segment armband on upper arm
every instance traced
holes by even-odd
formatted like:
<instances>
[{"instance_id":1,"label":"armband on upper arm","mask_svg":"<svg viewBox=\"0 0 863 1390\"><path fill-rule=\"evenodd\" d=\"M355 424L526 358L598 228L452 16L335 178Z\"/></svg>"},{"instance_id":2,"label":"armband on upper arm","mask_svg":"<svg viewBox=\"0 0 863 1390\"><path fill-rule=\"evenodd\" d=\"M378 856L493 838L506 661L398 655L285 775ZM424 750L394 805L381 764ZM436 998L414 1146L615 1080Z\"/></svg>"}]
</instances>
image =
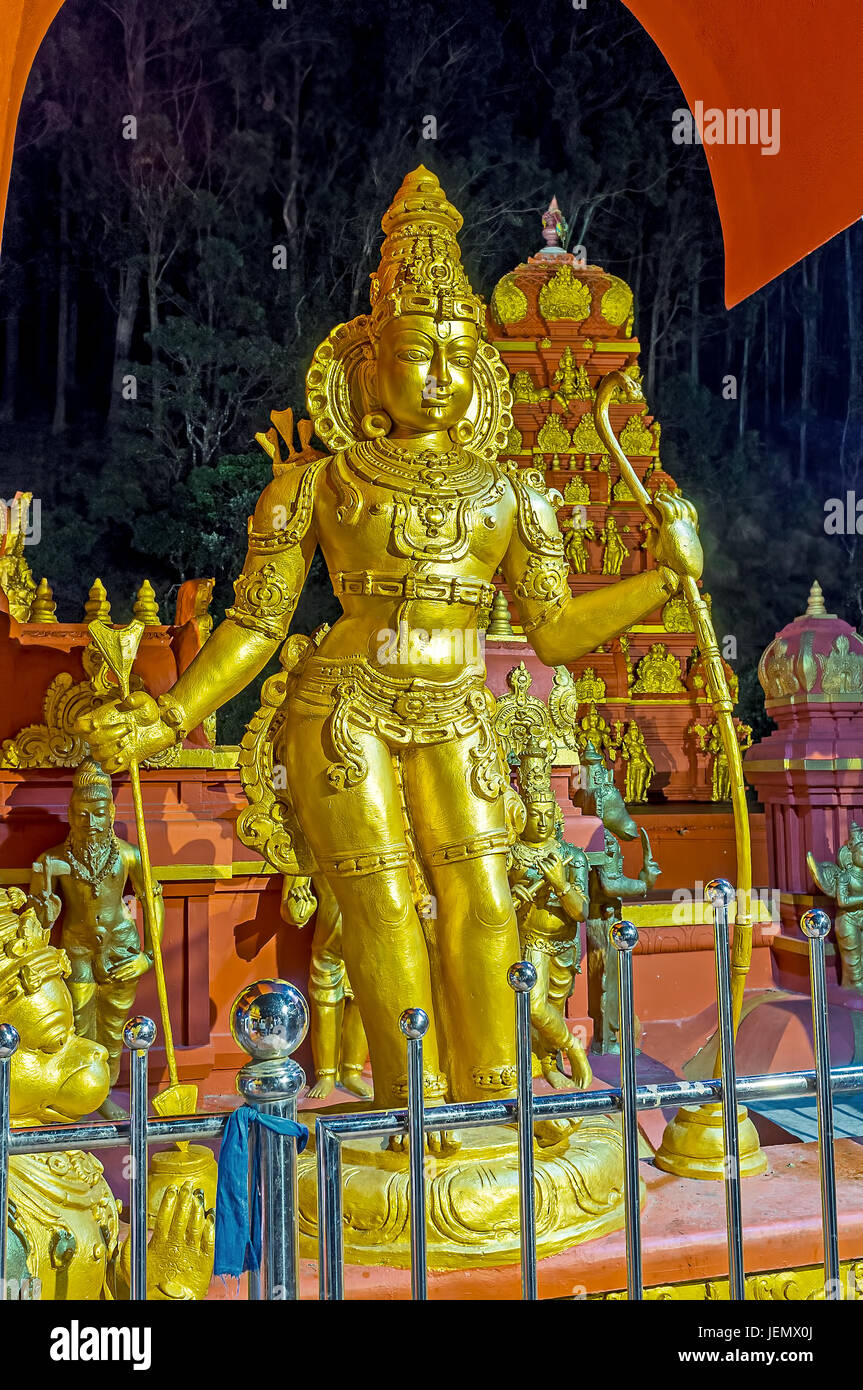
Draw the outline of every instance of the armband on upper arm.
<instances>
[{"instance_id":1,"label":"armband on upper arm","mask_svg":"<svg viewBox=\"0 0 863 1390\"><path fill-rule=\"evenodd\" d=\"M523 470L516 467L507 471L516 497L516 519L518 543L525 556L524 565L513 584L513 593L517 602L535 608L540 605L540 612L526 618L522 627L526 635L554 616L570 598L569 577L570 567L564 553L564 542L543 475L536 470Z\"/></svg>"},{"instance_id":2,"label":"armband on upper arm","mask_svg":"<svg viewBox=\"0 0 863 1390\"><path fill-rule=\"evenodd\" d=\"M269 561L260 569L249 574L243 573L235 583L235 602L226 612L226 617L242 627L255 631L272 640L279 641L286 637L299 594L279 572L274 562Z\"/></svg>"}]
</instances>

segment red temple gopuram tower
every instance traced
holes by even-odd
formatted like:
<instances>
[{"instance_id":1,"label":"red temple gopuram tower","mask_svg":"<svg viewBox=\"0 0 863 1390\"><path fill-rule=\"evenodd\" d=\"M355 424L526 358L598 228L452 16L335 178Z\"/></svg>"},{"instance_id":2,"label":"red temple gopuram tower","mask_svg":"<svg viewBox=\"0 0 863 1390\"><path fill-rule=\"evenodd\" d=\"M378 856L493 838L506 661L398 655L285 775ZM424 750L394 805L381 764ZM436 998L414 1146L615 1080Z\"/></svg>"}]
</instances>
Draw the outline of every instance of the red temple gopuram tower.
<instances>
[{"instance_id":1,"label":"red temple gopuram tower","mask_svg":"<svg viewBox=\"0 0 863 1390\"><path fill-rule=\"evenodd\" d=\"M577 259L559 244L563 225L555 200L543 218L545 247L498 281L491 297L487 332L511 373L514 423L506 455L522 467L539 469L561 498L558 516L572 570L570 584L575 593L611 584L654 565L645 548L644 516L597 433L592 414L597 385L606 372L622 369L638 381L640 344L633 336L634 305L632 289L619 277ZM603 750L621 780L624 769L618 752L621 727L636 722L656 767L651 790L671 802L710 801L723 786L715 774L716 738L711 739L713 715L685 599L676 594L648 620L571 666L585 717L593 704L608 731ZM650 493L664 485L673 491L678 484L663 468L660 456L660 426L645 401L629 402L616 397L609 417L623 449ZM524 647L504 642L508 632L518 636L498 601L489 632L487 653L492 690L500 694L502 673L523 656L534 677L533 693L546 698L552 676ZM733 695L738 681L729 667Z\"/></svg>"}]
</instances>

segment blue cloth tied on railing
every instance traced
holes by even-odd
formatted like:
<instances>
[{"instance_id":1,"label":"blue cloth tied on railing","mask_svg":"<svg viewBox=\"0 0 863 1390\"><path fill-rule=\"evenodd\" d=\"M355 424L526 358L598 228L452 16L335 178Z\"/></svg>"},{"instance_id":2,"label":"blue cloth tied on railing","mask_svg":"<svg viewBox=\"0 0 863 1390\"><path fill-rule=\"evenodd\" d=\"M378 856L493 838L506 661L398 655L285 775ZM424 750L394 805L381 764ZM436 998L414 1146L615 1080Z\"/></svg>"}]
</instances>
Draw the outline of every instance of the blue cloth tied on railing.
<instances>
[{"instance_id":1,"label":"blue cloth tied on railing","mask_svg":"<svg viewBox=\"0 0 863 1390\"><path fill-rule=\"evenodd\" d=\"M242 1105L230 1115L223 1135L219 1158L216 1202L214 1271L216 1275L240 1276L244 1271L260 1269L262 1246L262 1228L261 1145L256 1143L253 1172L249 1175L249 1142L251 1125L256 1124L282 1135L296 1138L298 1151L304 1151L310 1133L307 1127L290 1119L263 1112L252 1106ZM251 1188L251 1212L248 1206Z\"/></svg>"}]
</instances>

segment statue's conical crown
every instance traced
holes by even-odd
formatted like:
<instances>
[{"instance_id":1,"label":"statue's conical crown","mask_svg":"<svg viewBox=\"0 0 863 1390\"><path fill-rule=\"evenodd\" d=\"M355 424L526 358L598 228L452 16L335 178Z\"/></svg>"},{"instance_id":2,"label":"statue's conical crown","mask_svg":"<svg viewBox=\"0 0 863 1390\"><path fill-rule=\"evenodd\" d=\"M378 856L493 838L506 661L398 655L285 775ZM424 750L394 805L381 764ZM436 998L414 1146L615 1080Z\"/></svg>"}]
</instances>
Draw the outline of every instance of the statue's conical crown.
<instances>
[{"instance_id":1,"label":"statue's conical crown","mask_svg":"<svg viewBox=\"0 0 863 1390\"><path fill-rule=\"evenodd\" d=\"M461 255L456 236L462 225L462 217L446 197L435 175L422 165L407 175L382 221L385 236L379 269L372 275L370 294L373 330L379 331L388 318L413 313L432 316L435 320L460 319L472 320L482 329L485 321L485 307L480 297L473 291L461 262Z\"/></svg>"},{"instance_id":2,"label":"statue's conical crown","mask_svg":"<svg viewBox=\"0 0 863 1390\"><path fill-rule=\"evenodd\" d=\"M519 788L522 799L527 805L555 800L551 782L551 770L552 754L550 749L543 740L532 738L526 744L520 760L518 774Z\"/></svg>"}]
</instances>

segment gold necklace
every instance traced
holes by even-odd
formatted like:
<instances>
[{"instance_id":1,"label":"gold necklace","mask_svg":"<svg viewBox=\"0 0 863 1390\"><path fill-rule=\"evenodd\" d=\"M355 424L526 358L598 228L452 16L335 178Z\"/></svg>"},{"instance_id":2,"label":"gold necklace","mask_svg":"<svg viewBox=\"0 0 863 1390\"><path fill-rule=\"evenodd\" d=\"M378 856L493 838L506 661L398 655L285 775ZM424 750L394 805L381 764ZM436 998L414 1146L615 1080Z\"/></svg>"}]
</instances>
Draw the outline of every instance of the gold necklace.
<instances>
[{"instance_id":1,"label":"gold necklace","mask_svg":"<svg viewBox=\"0 0 863 1390\"><path fill-rule=\"evenodd\" d=\"M90 885L94 894L98 894L107 875L119 866L118 846L116 838L113 833L108 842L104 856L99 864L93 867L84 864L77 857L71 847L71 840L68 836L64 846L64 852L68 860L74 877Z\"/></svg>"},{"instance_id":2,"label":"gold necklace","mask_svg":"<svg viewBox=\"0 0 863 1390\"><path fill-rule=\"evenodd\" d=\"M354 471L366 481L400 491L408 491L416 495L461 496L478 492L482 488L488 489L489 483L503 491L503 485L497 476L497 471L480 458L456 446L445 454L428 451L418 454L394 444L385 439L364 441L354 447L347 456Z\"/></svg>"}]
</instances>

